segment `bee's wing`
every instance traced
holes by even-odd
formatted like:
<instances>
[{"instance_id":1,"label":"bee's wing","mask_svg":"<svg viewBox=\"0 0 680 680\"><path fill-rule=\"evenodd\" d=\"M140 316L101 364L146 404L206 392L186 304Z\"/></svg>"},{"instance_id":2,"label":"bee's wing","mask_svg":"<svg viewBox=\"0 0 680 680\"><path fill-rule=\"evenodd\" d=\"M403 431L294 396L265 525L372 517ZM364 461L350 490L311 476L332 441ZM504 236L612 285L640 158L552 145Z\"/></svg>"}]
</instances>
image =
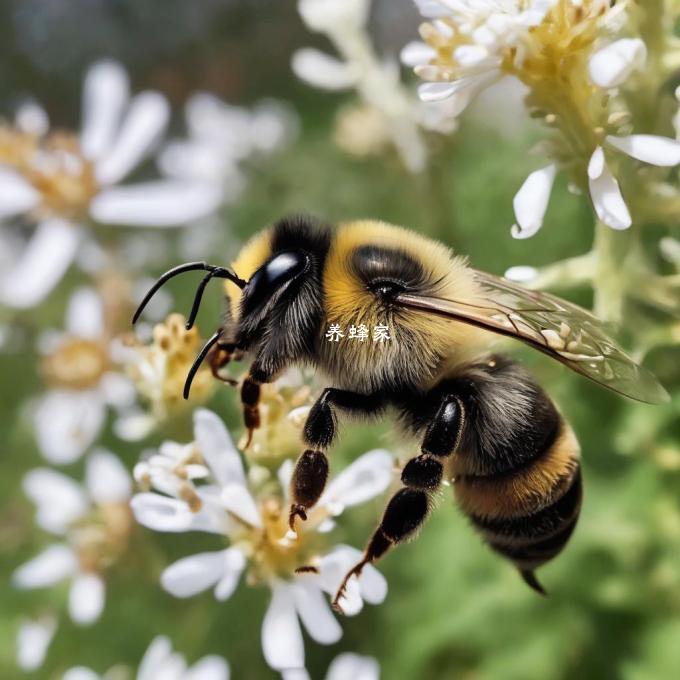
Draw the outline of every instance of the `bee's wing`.
<instances>
[{"instance_id":1,"label":"bee's wing","mask_svg":"<svg viewBox=\"0 0 680 680\"><path fill-rule=\"evenodd\" d=\"M417 309L518 339L564 364L573 370L618 393L643 402L658 403L668 401L669 397L666 391L649 371L635 363L608 335L602 322L585 309L547 293L533 291L487 273L473 270L483 292L480 304L472 304L461 301L403 293L396 298L397 303L410 308Z\"/></svg>"}]
</instances>

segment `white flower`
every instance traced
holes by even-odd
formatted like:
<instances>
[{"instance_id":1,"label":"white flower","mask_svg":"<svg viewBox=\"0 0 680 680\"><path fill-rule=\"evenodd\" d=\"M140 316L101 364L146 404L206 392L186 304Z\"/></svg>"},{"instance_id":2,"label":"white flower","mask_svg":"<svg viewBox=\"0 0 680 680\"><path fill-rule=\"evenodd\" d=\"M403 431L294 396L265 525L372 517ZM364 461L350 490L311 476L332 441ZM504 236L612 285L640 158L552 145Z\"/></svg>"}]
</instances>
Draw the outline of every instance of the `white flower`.
<instances>
[{"instance_id":1,"label":"white flower","mask_svg":"<svg viewBox=\"0 0 680 680\"><path fill-rule=\"evenodd\" d=\"M644 69L647 57L647 49L645 43L640 38L628 38L618 40L600 49L591 56L589 62L589 74L592 81L597 85L604 88L614 88L625 82L634 71Z\"/></svg>"},{"instance_id":2,"label":"white flower","mask_svg":"<svg viewBox=\"0 0 680 680\"><path fill-rule=\"evenodd\" d=\"M15 151L7 158L0 154L0 200L0 219L8 219L27 213L37 222L36 230L14 263L0 278L0 302L13 307L24 308L36 305L54 288L75 257L79 247L85 239L84 224L90 219L103 223L153 227L179 226L211 213L219 203L220 197L211 184L171 179L144 182L127 186L116 186L155 149L168 123L169 108L164 96L148 90L130 98L128 78L121 64L104 60L89 68L84 83L82 128L79 139L62 133L39 137L35 135L37 117L46 120L45 113L34 108L29 117L25 110L18 115L19 127L16 134L3 128L0 133L9 140L5 146Z\"/></svg>"},{"instance_id":3,"label":"white flower","mask_svg":"<svg viewBox=\"0 0 680 680\"><path fill-rule=\"evenodd\" d=\"M594 209L600 221L613 229L622 230L629 228L633 222L617 180L608 166L604 146L598 146L592 153L587 169L589 192ZM544 168L531 173L515 197L514 206L517 223L512 229L512 235L516 238L527 238L534 235L542 226L557 169L556 165L552 164ZM638 135L618 136L608 135L605 140L606 145L612 150L621 152L634 159L660 167L673 167L680 164L680 141L656 135Z\"/></svg>"},{"instance_id":4,"label":"white flower","mask_svg":"<svg viewBox=\"0 0 680 680\"><path fill-rule=\"evenodd\" d=\"M332 33L350 32L364 26L367 20L370 6L370 0L298 0L298 11L309 28L317 32Z\"/></svg>"},{"instance_id":5,"label":"white flower","mask_svg":"<svg viewBox=\"0 0 680 680\"><path fill-rule=\"evenodd\" d=\"M324 593L334 595L344 575L362 555L359 550L341 544L323 556L310 546L309 536L332 529L332 521L346 508L366 501L385 491L392 479L393 459L387 451L377 450L364 454L332 481L296 535L288 530L288 506L287 491L293 466L289 460L280 468L278 483L266 479L257 483L249 482L241 458L221 420L211 411L199 410L194 414L195 448L190 461L208 469L209 475L200 466L192 476L186 462L188 451L172 447L146 460L145 482L153 486L155 479L166 495L150 492L136 494L131 503L136 520L154 530L175 532L198 530L221 534L229 540L230 547L185 557L167 567L160 578L163 588L177 597L189 597L211 588L217 600L226 600L235 590L243 572L247 570L249 581L266 584L272 590L272 599L263 621L262 642L265 660L275 670L304 668L304 651L300 620L314 641L329 645L339 639L342 631L331 611ZM360 578L350 581L343 609L349 615L359 613L364 601L376 604L385 599L387 588L384 578L372 565L368 565ZM194 483L198 478L206 482L200 485Z\"/></svg>"},{"instance_id":6,"label":"white flower","mask_svg":"<svg viewBox=\"0 0 680 680\"><path fill-rule=\"evenodd\" d=\"M415 173L423 171L426 161L426 149L418 128L421 124L429 129L436 128L439 121L429 125L423 119L423 115L401 83L398 65L388 60L380 60L372 46L366 26L370 0L299 0L297 9L309 30L324 33L334 45L341 58L339 59L313 48L302 48L293 54L291 65L293 71L299 78L315 87L328 90L356 89L364 104L376 114L383 137L391 142L398 152L408 170ZM365 143L354 143L350 141L341 146L346 150L358 149L361 156L367 147ZM347 139L347 134L336 135L336 139ZM360 128L362 119L355 116Z\"/></svg>"},{"instance_id":7,"label":"white flower","mask_svg":"<svg viewBox=\"0 0 680 680\"><path fill-rule=\"evenodd\" d=\"M57 628L57 620L52 616L46 616L38 620L26 620L21 623L16 640L16 651L17 665L24 671L29 672L38 669L43 663L49 647Z\"/></svg>"},{"instance_id":8,"label":"white flower","mask_svg":"<svg viewBox=\"0 0 680 680\"><path fill-rule=\"evenodd\" d=\"M36 506L36 524L52 534L64 537L65 541L50 545L38 555L15 570L12 576L13 585L21 590L48 587L66 579L70 579L69 610L72 620L79 625L93 624L103 611L105 599L105 585L101 570L120 549L129 529L129 513L126 506L131 494L131 480L120 460L110 452L99 450L89 455L86 462L86 475L84 488L65 475L47 468L36 468L27 473L23 481L24 492ZM88 518L96 510L103 515L99 523L88 523ZM111 550L105 555L101 554L105 547Z\"/></svg>"},{"instance_id":9,"label":"white flower","mask_svg":"<svg viewBox=\"0 0 680 680\"><path fill-rule=\"evenodd\" d=\"M141 661L136 674L136 680L230 680L230 670L229 665L223 657L215 655L207 655L189 667L184 656L173 650L170 640L163 636L157 636L150 644ZM68 669L61 680L105 680L110 674L99 675L85 666L79 666Z\"/></svg>"},{"instance_id":10,"label":"white flower","mask_svg":"<svg viewBox=\"0 0 680 680\"><path fill-rule=\"evenodd\" d=\"M453 105L459 114L478 93L501 78L504 59L520 66L525 52L523 44L531 29L541 23L557 0L530 0L523 2L511 0L415 0L423 16L434 20L421 26L421 35L424 41L409 43L402 51L402 61L415 69L417 75L429 82L420 86L419 95L424 102L435 102L450 98L456 99Z\"/></svg>"},{"instance_id":11,"label":"white flower","mask_svg":"<svg viewBox=\"0 0 680 680\"><path fill-rule=\"evenodd\" d=\"M122 414L131 408L136 398L131 380L113 371L103 301L96 291L90 288L80 288L72 295L67 308L64 332L52 332L43 341L44 358L43 363L47 381L51 386L38 401L33 414L35 436L43 456L51 463L66 464L77 460L97 438L103 427L108 409L112 407Z\"/></svg>"},{"instance_id":12,"label":"white flower","mask_svg":"<svg viewBox=\"0 0 680 680\"><path fill-rule=\"evenodd\" d=\"M298 123L297 116L291 108L280 102L269 100L263 101L252 109L230 105L207 93L197 93L189 99L185 108L185 117L189 135L187 139L172 141L165 146L158 159L160 169L170 177L183 181L191 181L212 186L224 202L234 200L245 186L246 180L241 164L250 157L273 153L285 147L296 134Z\"/></svg>"},{"instance_id":13,"label":"white flower","mask_svg":"<svg viewBox=\"0 0 680 680\"><path fill-rule=\"evenodd\" d=\"M359 655L354 653L346 652L338 655L331 663L325 676L325 680L379 680L380 674L380 669L377 660L371 657ZM287 670L282 673L282 680L311 680L307 670L303 668L301 669Z\"/></svg>"}]
</instances>

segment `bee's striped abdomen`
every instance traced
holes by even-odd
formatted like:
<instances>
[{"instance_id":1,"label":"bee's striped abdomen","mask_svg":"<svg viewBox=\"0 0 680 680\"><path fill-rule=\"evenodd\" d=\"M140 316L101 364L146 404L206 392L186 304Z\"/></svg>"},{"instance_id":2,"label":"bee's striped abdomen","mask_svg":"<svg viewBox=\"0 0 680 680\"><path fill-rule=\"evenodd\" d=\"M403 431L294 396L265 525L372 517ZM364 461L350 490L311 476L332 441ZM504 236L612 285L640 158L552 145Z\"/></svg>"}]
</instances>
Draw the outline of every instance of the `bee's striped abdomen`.
<instances>
[{"instance_id":1,"label":"bee's striped abdomen","mask_svg":"<svg viewBox=\"0 0 680 680\"><path fill-rule=\"evenodd\" d=\"M559 554L572 534L578 518L582 493L578 443L570 426L564 420L545 393L526 372L511 362L492 359L481 374L479 365L462 373L474 387L467 398L467 427L451 467L457 502L490 547L513 563L532 587L542 591L532 572Z\"/></svg>"},{"instance_id":2,"label":"bee's striped abdomen","mask_svg":"<svg viewBox=\"0 0 680 680\"><path fill-rule=\"evenodd\" d=\"M497 552L512 561L532 587L542 590L533 576L533 571L558 555L565 546L575 527L579 515L582 493L578 445L570 427L562 421L559 435L549 447L529 464L514 471L485 476L463 475L455 478L454 490L460 505L488 544Z\"/></svg>"}]
</instances>

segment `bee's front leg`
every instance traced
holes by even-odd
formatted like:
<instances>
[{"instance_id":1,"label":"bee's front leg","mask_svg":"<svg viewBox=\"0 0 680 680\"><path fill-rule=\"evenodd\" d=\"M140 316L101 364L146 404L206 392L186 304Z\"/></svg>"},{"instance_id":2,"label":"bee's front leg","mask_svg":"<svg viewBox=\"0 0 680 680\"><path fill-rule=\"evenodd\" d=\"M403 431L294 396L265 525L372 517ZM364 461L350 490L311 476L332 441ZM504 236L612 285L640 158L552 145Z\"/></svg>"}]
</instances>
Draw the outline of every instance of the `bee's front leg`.
<instances>
[{"instance_id":1,"label":"bee's front leg","mask_svg":"<svg viewBox=\"0 0 680 680\"><path fill-rule=\"evenodd\" d=\"M326 388L312 408L304 426L303 437L305 444L309 447L298 459L291 482L291 496L293 500L289 516L289 527L294 530L296 517L307 520L307 510L317 503L325 487L328 476L328 460L325 452L332 443L336 435L337 423L335 408L340 408L356 414L376 415L382 411L386 404L384 398L379 392L367 395L334 388Z\"/></svg>"},{"instance_id":2,"label":"bee's front leg","mask_svg":"<svg viewBox=\"0 0 680 680\"><path fill-rule=\"evenodd\" d=\"M238 361L242 356L242 351L233 343L227 343L223 344L218 342L211 350L208 359L212 375L217 379L234 387L239 382L232 378L226 377L221 374L221 370L233 360Z\"/></svg>"}]
</instances>

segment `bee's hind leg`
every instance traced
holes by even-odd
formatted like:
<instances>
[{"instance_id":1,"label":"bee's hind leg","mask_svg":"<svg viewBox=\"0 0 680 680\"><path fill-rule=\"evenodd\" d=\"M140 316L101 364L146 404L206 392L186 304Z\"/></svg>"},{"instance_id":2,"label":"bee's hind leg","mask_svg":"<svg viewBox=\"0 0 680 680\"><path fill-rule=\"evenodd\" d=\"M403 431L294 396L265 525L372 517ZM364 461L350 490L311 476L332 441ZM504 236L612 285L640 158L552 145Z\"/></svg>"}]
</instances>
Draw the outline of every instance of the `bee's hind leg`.
<instances>
[{"instance_id":1,"label":"bee's hind leg","mask_svg":"<svg viewBox=\"0 0 680 680\"><path fill-rule=\"evenodd\" d=\"M367 395L334 388L326 388L312 408L307 418L303 432L303 440L308 447L298 459L291 482L291 495L293 502L290 509L289 522L292 531L295 527L295 521L298 517L303 521L307 519L307 510L317 503L325 487L328 475L328 461L325 451L332 443L337 433L337 419L335 409L339 408L356 414L375 415L384 410L386 403L382 395L377 393Z\"/></svg>"},{"instance_id":2,"label":"bee's hind leg","mask_svg":"<svg viewBox=\"0 0 680 680\"><path fill-rule=\"evenodd\" d=\"M429 513L432 494L441 486L444 470L444 461L456 450L465 420L463 403L456 396L447 394L443 398L425 433L420 455L409 460L403 469L401 477L404 487L397 491L389 501L379 526L370 540L362 558L345 576L333 600L333 608L342 613L341 601L351 577L360 575L365 566L379 559L392 547L412 537L425 521Z\"/></svg>"}]
</instances>

